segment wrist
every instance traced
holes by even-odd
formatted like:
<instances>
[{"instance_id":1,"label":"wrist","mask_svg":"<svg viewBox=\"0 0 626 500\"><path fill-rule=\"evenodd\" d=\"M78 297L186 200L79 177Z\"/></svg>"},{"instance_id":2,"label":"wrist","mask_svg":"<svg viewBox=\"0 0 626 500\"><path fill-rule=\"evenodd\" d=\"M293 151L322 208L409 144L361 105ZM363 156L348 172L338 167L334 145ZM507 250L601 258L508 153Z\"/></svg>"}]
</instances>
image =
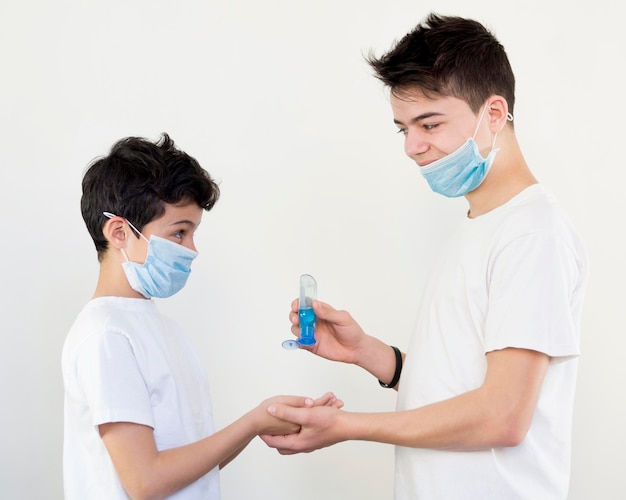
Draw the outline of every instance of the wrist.
<instances>
[{"instance_id":1,"label":"wrist","mask_svg":"<svg viewBox=\"0 0 626 500\"><path fill-rule=\"evenodd\" d=\"M390 346L394 353L395 362L395 366L393 376L390 382L386 383L380 380L378 380L381 387L388 388L395 388L399 381L401 374L403 363L402 354L398 348L394 346Z\"/></svg>"},{"instance_id":2,"label":"wrist","mask_svg":"<svg viewBox=\"0 0 626 500\"><path fill-rule=\"evenodd\" d=\"M368 337L360 351L357 359L356 364L367 371L382 382L387 384L393 380L396 369L397 363L397 357L394 348L374 337Z\"/></svg>"},{"instance_id":3,"label":"wrist","mask_svg":"<svg viewBox=\"0 0 626 500\"><path fill-rule=\"evenodd\" d=\"M244 436L250 439L264 433L268 418L267 407L268 405L264 406L262 402L262 404L254 408L245 414L239 419L242 426L241 430Z\"/></svg>"},{"instance_id":4,"label":"wrist","mask_svg":"<svg viewBox=\"0 0 626 500\"><path fill-rule=\"evenodd\" d=\"M385 345L376 338L365 334L355 351L353 364L362 368L371 373L379 359L379 354L381 345Z\"/></svg>"},{"instance_id":5,"label":"wrist","mask_svg":"<svg viewBox=\"0 0 626 500\"><path fill-rule=\"evenodd\" d=\"M333 428L339 437L335 442L346 441L372 441L374 429L372 426L372 413L350 412L340 410L337 414L337 418L334 423Z\"/></svg>"}]
</instances>

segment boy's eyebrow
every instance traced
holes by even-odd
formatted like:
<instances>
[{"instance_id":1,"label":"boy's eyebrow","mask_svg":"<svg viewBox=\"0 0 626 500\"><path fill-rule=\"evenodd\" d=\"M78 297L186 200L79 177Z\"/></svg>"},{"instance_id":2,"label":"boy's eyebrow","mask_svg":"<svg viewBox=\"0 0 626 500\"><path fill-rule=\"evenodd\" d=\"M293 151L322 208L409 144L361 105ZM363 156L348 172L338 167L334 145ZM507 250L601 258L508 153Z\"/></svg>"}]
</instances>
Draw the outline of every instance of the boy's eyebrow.
<instances>
[{"instance_id":1,"label":"boy's eyebrow","mask_svg":"<svg viewBox=\"0 0 626 500\"><path fill-rule=\"evenodd\" d=\"M171 226L180 225L184 225L189 226L193 228L200 224L199 223L197 224L194 222L190 220L185 220L174 221L169 224Z\"/></svg>"},{"instance_id":2,"label":"boy's eyebrow","mask_svg":"<svg viewBox=\"0 0 626 500\"><path fill-rule=\"evenodd\" d=\"M435 112L427 112L413 118L410 120L410 124L414 124L425 119L435 116L443 116L444 114L445 113ZM405 124L394 118L394 124L399 125L403 125Z\"/></svg>"}]
</instances>

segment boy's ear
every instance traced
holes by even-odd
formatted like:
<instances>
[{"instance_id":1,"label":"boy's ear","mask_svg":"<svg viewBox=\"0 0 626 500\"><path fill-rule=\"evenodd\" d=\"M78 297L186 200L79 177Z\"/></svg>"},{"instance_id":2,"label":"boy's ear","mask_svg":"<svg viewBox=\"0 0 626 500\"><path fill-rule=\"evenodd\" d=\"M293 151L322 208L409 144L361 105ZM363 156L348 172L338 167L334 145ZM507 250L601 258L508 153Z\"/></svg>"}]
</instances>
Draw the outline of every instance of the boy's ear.
<instances>
[{"instance_id":1,"label":"boy's ear","mask_svg":"<svg viewBox=\"0 0 626 500\"><path fill-rule=\"evenodd\" d=\"M492 132L497 133L501 131L507 123L508 109L508 103L504 97L498 95L494 95L490 97L487 111L489 119L489 125Z\"/></svg>"},{"instance_id":2,"label":"boy's ear","mask_svg":"<svg viewBox=\"0 0 626 500\"><path fill-rule=\"evenodd\" d=\"M113 246L117 248L126 248L127 244L127 231L128 229L126 221L123 217L115 216L106 221L103 230L103 234L106 240Z\"/></svg>"}]
</instances>

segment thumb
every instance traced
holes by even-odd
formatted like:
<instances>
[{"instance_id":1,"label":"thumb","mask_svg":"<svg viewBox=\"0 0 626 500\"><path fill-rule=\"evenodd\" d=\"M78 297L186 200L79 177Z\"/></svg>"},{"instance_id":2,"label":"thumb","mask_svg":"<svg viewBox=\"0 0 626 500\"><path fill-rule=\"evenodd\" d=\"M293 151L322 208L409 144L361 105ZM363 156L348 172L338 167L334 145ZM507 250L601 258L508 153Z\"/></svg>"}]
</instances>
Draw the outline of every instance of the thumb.
<instances>
[{"instance_id":1,"label":"thumb","mask_svg":"<svg viewBox=\"0 0 626 500\"><path fill-rule=\"evenodd\" d=\"M323 302L319 300L314 300L312 304L316 316L322 319L326 319L330 316L335 312L336 312L334 308L328 304Z\"/></svg>"},{"instance_id":2,"label":"thumb","mask_svg":"<svg viewBox=\"0 0 626 500\"><path fill-rule=\"evenodd\" d=\"M328 304L318 300L314 300L313 303L313 308L315 313L318 318L329 322L336 325L349 325L351 321L353 321L350 315L347 311L337 310Z\"/></svg>"},{"instance_id":3,"label":"thumb","mask_svg":"<svg viewBox=\"0 0 626 500\"><path fill-rule=\"evenodd\" d=\"M271 415L279 419L297 424L302 426L303 416L298 408L282 404L276 403L269 406L267 410Z\"/></svg>"}]
</instances>

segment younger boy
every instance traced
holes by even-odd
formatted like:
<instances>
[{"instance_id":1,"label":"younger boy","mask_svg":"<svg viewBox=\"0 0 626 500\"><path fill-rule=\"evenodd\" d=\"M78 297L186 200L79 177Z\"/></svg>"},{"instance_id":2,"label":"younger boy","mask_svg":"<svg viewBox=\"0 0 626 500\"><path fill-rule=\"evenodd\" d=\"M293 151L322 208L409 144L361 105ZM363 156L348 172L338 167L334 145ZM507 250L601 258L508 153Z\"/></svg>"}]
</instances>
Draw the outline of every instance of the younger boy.
<instances>
[{"instance_id":1,"label":"younger boy","mask_svg":"<svg viewBox=\"0 0 626 500\"><path fill-rule=\"evenodd\" d=\"M211 210L220 195L217 184L195 159L178 149L166 133L156 144L133 136L116 142L109 155L94 162L83 177L82 214L97 251L100 269L94 297L79 314L66 339L61 358L65 390L64 483L66 500L143 498L220 499L218 467L230 462L257 434L285 434L298 431L300 426L274 419L265 409L274 401L302 407L318 404L342 405L331 393L315 401L302 397L276 397L266 401L217 433L214 429L208 385L200 361L178 325L159 314L152 297L166 298L181 290L189 276L191 263L197 255L193 237L204 212Z\"/></svg>"}]
</instances>

